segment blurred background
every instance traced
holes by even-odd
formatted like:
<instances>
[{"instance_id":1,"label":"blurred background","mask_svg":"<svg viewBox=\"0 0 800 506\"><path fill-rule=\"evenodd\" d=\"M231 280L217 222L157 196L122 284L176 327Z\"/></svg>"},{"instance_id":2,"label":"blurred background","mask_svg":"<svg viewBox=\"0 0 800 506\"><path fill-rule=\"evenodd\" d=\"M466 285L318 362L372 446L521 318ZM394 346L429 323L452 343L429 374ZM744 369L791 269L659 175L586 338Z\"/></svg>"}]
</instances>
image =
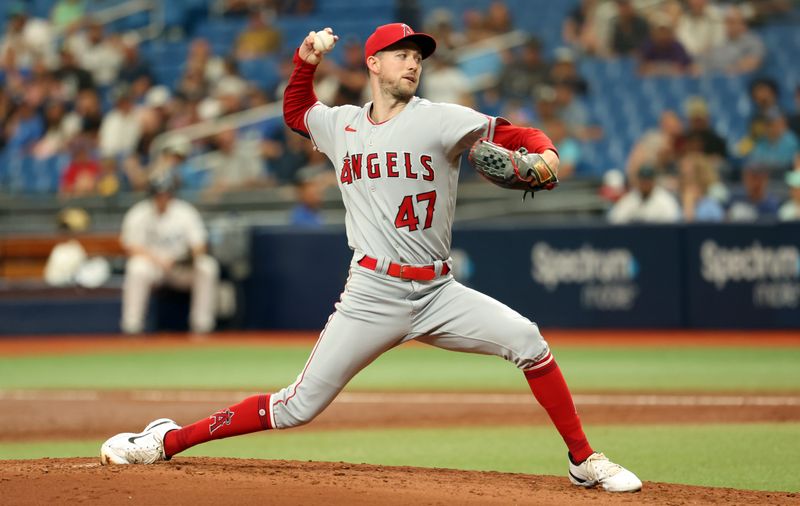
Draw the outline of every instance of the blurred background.
<instances>
[{"instance_id":1,"label":"blurred background","mask_svg":"<svg viewBox=\"0 0 800 506\"><path fill-rule=\"evenodd\" d=\"M561 153L561 187L526 202L479 179L469 167L462 165L453 254L458 279L507 303L545 325L574 328L800 328L800 2L789 0L720 1L702 0L528 0L352 0L113 0L2 0L4 18L0 46L0 334L119 332L121 295L127 256L118 239L126 211L147 196L154 174L177 174L176 196L197 207L209 232L207 248L220 265L220 284L215 290L217 329L314 329L322 326L345 280L349 256L343 232L344 212L330 161L283 125L280 103L295 48L309 31L331 26L341 40L316 73L316 93L326 105L368 102L362 44L377 25L401 21L438 39L438 51L425 65L419 95L434 101L454 102L546 131ZM158 288L150 299L146 329L187 329L188 293ZM48 266L57 246L66 244L59 266Z\"/></svg>"}]
</instances>

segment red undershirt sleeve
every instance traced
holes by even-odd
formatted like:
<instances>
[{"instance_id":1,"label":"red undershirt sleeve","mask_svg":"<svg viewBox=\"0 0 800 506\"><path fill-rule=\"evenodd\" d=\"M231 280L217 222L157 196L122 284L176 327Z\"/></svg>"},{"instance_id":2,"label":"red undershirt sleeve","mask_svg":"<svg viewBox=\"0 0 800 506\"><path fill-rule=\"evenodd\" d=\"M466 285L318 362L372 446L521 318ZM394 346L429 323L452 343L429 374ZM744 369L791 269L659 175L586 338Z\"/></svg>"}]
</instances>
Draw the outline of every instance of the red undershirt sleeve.
<instances>
[{"instance_id":1,"label":"red undershirt sleeve","mask_svg":"<svg viewBox=\"0 0 800 506\"><path fill-rule=\"evenodd\" d=\"M497 143L508 149L515 150L524 147L531 153L542 153L547 150L557 151L551 139L545 133L538 129L523 127L507 124L498 124L495 128L493 140Z\"/></svg>"},{"instance_id":2,"label":"red undershirt sleeve","mask_svg":"<svg viewBox=\"0 0 800 506\"><path fill-rule=\"evenodd\" d=\"M304 121L306 112L318 101L313 88L313 77L317 66L308 63L300 58L296 49L293 60L295 67L290 77L284 93L283 104L283 113L285 123L296 132L308 138L309 134Z\"/></svg>"}]
</instances>

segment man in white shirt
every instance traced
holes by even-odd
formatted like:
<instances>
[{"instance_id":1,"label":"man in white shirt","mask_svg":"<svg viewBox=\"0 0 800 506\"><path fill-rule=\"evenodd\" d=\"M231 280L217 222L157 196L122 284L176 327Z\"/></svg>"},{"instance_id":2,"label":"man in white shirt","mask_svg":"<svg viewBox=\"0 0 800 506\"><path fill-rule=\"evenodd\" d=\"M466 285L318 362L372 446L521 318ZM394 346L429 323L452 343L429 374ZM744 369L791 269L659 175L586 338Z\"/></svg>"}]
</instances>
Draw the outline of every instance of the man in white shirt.
<instances>
[{"instance_id":1,"label":"man in white shirt","mask_svg":"<svg viewBox=\"0 0 800 506\"><path fill-rule=\"evenodd\" d=\"M100 155L104 158L115 158L129 155L135 150L141 136L140 116L134 107L133 99L128 89L120 89L116 91L117 95L115 107L106 113L102 120L99 133L99 147Z\"/></svg>"},{"instance_id":2,"label":"man in white shirt","mask_svg":"<svg viewBox=\"0 0 800 506\"><path fill-rule=\"evenodd\" d=\"M676 27L676 37L683 45L689 54L695 59L705 55L711 50L724 44L726 35L722 11L715 5L709 4L708 0L688 0L688 11L681 16Z\"/></svg>"},{"instance_id":3,"label":"man in white shirt","mask_svg":"<svg viewBox=\"0 0 800 506\"><path fill-rule=\"evenodd\" d=\"M639 222L658 223L673 223L680 220L681 214L679 205L675 197L668 191L656 183L654 167L645 165L641 167L634 187L618 201L609 212L608 218L611 223L620 224Z\"/></svg>"},{"instance_id":4,"label":"man in white shirt","mask_svg":"<svg viewBox=\"0 0 800 506\"><path fill-rule=\"evenodd\" d=\"M144 329L145 314L152 288L165 284L178 289L191 289L191 306L189 320L191 332L200 334L212 331L215 325L214 301L218 282L219 266L216 260L207 254L207 233L199 213L190 203L173 197L178 184L174 174L164 173L150 179L151 196L133 206L125 215L122 226L121 241L129 256L127 263L123 288L122 320L121 325L123 332L131 334L141 333Z\"/></svg>"}]
</instances>

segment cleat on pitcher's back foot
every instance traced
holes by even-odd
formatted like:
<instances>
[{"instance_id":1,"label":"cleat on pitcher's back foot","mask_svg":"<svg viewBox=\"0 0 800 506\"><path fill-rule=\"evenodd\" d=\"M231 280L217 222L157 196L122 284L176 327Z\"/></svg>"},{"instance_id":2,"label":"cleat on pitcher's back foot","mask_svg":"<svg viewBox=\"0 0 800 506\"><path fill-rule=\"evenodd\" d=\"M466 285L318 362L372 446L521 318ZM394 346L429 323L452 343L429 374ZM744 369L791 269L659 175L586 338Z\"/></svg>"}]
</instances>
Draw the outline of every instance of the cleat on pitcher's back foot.
<instances>
[{"instance_id":1,"label":"cleat on pitcher's back foot","mask_svg":"<svg viewBox=\"0 0 800 506\"><path fill-rule=\"evenodd\" d=\"M101 465L150 464L167 459L164 453L164 438L167 432L181 428L173 420L162 418L149 423L141 433L121 433L110 438L101 446L100 453Z\"/></svg>"},{"instance_id":2,"label":"cleat on pitcher's back foot","mask_svg":"<svg viewBox=\"0 0 800 506\"><path fill-rule=\"evenodd\" d=\"M607 492L633 492L641 490L642 484L636 475L621 466L610 461L604 454L595 452L580 464L574 464L569 457L569 479L575 485L585 487L593 487L600 484Z\"/></svg>"}]
</instances>

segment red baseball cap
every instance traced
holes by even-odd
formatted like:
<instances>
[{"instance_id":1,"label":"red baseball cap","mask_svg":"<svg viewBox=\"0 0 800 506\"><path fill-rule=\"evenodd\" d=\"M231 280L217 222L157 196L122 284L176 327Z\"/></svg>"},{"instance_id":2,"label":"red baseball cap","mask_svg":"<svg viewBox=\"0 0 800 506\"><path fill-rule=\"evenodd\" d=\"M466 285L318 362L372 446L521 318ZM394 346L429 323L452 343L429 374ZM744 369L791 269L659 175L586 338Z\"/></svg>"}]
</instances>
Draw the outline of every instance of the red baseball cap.
<instances>
[{"instance_id":1,"label":"red baseball cap","mask_svg":"<svg viewBox=\"0 0 800 506\"><path fill-rule=\"evenodd\" d=\"M427 34L414 32L407 24L401 23L392 23L377 27L367 40L365 44L365 59L386 48L402 40L409 40L419 45L423 60L435 52L436 42L434 38Z\"/></svg>"}]
</instances>

